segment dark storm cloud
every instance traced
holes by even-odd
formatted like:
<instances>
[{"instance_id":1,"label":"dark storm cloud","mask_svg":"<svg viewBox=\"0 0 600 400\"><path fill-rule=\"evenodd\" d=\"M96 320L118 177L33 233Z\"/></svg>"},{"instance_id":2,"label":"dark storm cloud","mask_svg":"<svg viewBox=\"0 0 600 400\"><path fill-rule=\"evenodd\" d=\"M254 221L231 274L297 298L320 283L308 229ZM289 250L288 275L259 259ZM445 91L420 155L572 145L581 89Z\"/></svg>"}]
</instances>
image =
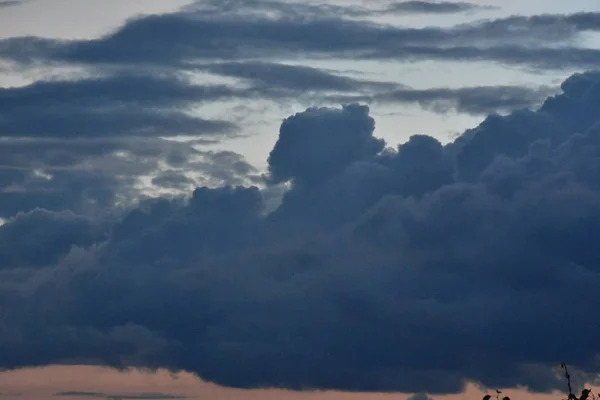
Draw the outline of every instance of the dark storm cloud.
<instances>
[{"instance_id":1,"label":"dark storm cloud","mask_svg":"<svg viewBox=\"0 0 600 400\"><path fill-rule=\"evenodd\" d=\"M285 57L311 56L333 58L352 58L416 60L432 59L493 61L539 68L557 68L565 65L589 67L600 59L597 50L572 47L582 31L598 31L599 14L590 12L565 15L513 16L499 19L478 21L447 28L403 28L332 16L309 17L303 18L288 16L273 18L232 13L206 15L199 11L147 16L131 20L118 30L104 37L90 40L62 41L30 37L12 38L0 41L0 55L7 59L23 63L50 62L102 65L142 65L179 67L188 66L198 61L260 59L264 60Z\"/></svg>"},{"instance_id":2,"label":"dark storm cloud","mask_svg":"<svg viewBox=\"0 0 600 400\"><path fill-rule=\"evenodd\" d=\"M5 225L0 226L0 268L29 267L39 267L51 265L55 263L70 251L72 246L86 247L106 239L107 227L95 226L91 220L67 211L54 213L43 209L37 209L28 213L20 213L8 220Z\"/></svg>"},{"instance_id":3,"label":"dark storm cloud","mask_svg":"<svg viewBox=\"0 0 600 400\"><path fill-rule=\"evenodd\" d=\"M388 8L389 11L393 11L407 13L445 14L458 13L477 10L486 8L479 5L467 2L448 2L440 1L442 2L420 1L406 1L402 2L392 3Z\"/></svg>"},{"instance_id":4,"label":"dark storm cloud","mask_svg":"<svg viewBox=\"0 0 600 400\"><path fill-rule=\"evenodd\" d=\"M347 105L341 111L330 109L322 109L314 108L286 119L281 126L279 138L269 156L269 169L271 180L275 183L291 180L298 185L310 185L342 170L354 162L372 157L383 149L385 141L373 137L375 122L373 118L368 115L368 107L356 105Z\"/></svg>"},{"instance_id":5,"label":"dark storm cloud","mask_svg":"<svg viewBox=\"0 0 600 400\"><path fill-rule=\"evenodd\" d=\"M0 88L0 136L69 137L168 136L182 134L222 134L233 131L235 126L231 122L207 120L184 112L185 108L197 103L233 97L235 90L222 86L199 86L173 76L123 74L105 77L54 81L40 81L24 87Z\"/></svg>"},{"instance_id":6,"label":"dark storm cloud","mask_svg":"<svg viewBox=\"0 0 600 400\"><path fill-rule=\"evenodd\" d=\"M208 380L229 386L449 393L462 390L467 379L488 387L527 387L534 392L565 388L554 369L562 360L589 377L600 372L597 356L600 352L595 330L579 328L599 315L600 255L595 239L600 235L600 113L596 104L600 94L600 73L574 74L561 85L562 92L548 98L538 110L521 110L506 116L492 115L448 145L421 134L392 150L374 135L374 122L366 106L350 105L340 109L312 108L285 119L269 161L269 181L291 186L278 209L265 215L269 190L247 187L197 188L189 199L147 199L110 225L107 241L91 246L77 242L82 224L47 211L39 229L27 228L49 241L49 262L61 258L53 267L19 268L31 264L25 235L13 235L1 254L19 263L0 270L0 301L5 311L0 327L0 365L10 368L61 362L190 370ZM67 234L53 238L43 230L48 220L59 220ZM17 218L0 229L20 229ZM64 256L69 240L74 248Z\"/></svg>"}]
</instances>

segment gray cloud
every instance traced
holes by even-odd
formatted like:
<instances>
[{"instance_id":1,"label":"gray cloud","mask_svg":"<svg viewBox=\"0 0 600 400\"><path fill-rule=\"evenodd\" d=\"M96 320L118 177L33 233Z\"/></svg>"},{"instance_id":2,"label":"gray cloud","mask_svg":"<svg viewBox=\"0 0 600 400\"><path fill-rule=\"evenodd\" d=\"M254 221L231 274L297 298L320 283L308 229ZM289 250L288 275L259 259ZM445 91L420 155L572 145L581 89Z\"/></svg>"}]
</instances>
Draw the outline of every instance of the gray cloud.
<instances>
[{"instance_id":1,"label":"gray cloud","mask_svg":"<svg viewBox=\"0 0 600 400\"><path fill-rule=\"evenodd\" d=\"M12 7L20 5L27 1L28 0L3 0L1 1L0 2L0 8Z\"/></svg>"},{"instance_id":2,"label":"gray cloud","mask_svg":"<svg viewBox=\"0 0 600 400\"><path fill-rule=\"evenodd\" d=\"M278 89L293 91L295 96L301 95L307 91L314 91L321 94L327 91L352 92L371 91L375 90L388 89L395 86L402 86L391 82L379 82L355 79L321 69L305 66L266 62L249 61L245 62L212 63L200 68L220 75L239 78L250 82L256 90L264 96L268 96L269 90ZM280 96L285 95L281 92Z\"/></svg>"},{"instance_id":3,"label":"gray cloud","mask_svg":"<svg viewBox=\"0 0 600 400\"><path fill-rule=\"evenodd\" d=\"M2 160L0 164L0 216L4 218L9 217L20 211L28 211L39 207L55 211L70 210L80 213L93 214L102 213L112 208L115 203L128 204L140 194L136 184L139 176L152 174L164 163L173 167L180 167L193 160L200 153L186 143L179 143L156 138L96 138L58 139L18 138L0 138L0 153Z\"/></svg>"},{"instance_id":4,"label":"gray cloud","mask_svg":"<svg viewBox=\"0 0 600 400\"><path fill-rule=\"evenodd\" d=\"M26 86L0 89L0 217L5 218L40 207L55 211L66 210L95 214L103 212L115 204L131 204L140 193L138 182L141 176L151 177L153 185L164 189L185 190L196 184L209 186L263 184L260 173L235 153L199 151L200 144L175 142L162 138L185 133L206 140L218 141L234 134L235 125L224 121L205 120L184 111L194 105L221 100L246 100L254 98L275 101L290 99L306 102L338 100L349 103L362 100L377 102L414 102L441 112L453 108L461 112L477 113L505 111L520 107L531 107L537 103L543 92L519 88L434 89L426 91L415 91L396 83L355 79L316 68L267 62L223 62L196 66L196 70L238 78L242 81L237 85L210 85L194 84L179 73L143 70L135 74L131 71L113 71L109 74L94 77L39 81Z\"/></svg>"},{"instance_id":5,"label":"gray cloud","mask_svg":"<svg viewBox=\"0 0 600 400\"><path fill-rule=\"evenodd\" d=\"M263 183L263 179L259 170L247 162L242 155L231 151L208 151L203 153L203 160L198 161L190 164L189 169L202 172L202 176L199 179L203 186L234 186Z\"/></svg>"},{"instance_id":6,"label":"gray cloud","mask_svg":"<svg viewBox=\"0 0 600 400\"><path fill-rule=\"evenodd\" d=\"M575 74L560 85L562 92L548 98L539 109L491 116L447 146L421 134L392 150L374 135L374 122L366 106L352 105L340 109L312 108L284 120L269 163L271 181L291 185L279 208L265 216L266 201L273 193L250 187L197 188L188 199L148 199L123 214L108 220L108 238L91 246L75 242L77 229L66 223L65 234L52 238L42 227L27 229L49 239L48 249L65 249L47 256L53 267L19 268L32 262L22 257L0 272L0 301L6 311L0 327L0 364L7 368L63 362L191 370L209 381L236 387L271 387L443 393L461 392L467 379L488 387L527 387L532 391L563 389L564 383L552 368L564 360L588 378L598 373L598 343L594 330L576 328L597 314L600 254L593 239L600 234L600 187L598 183L600 136L597 102L600 73ZM4 256L14 249L27 249L27 235L11 235ZM27 221L16 219L0 228L8 231ZM62 220L45 210L45 221Z\"/></svg>"},{"instance_id":7,"label":"gray cloud","mask_svg":"<svg viewBox=\"0 0 600 400\"><path fill-rule=\"evenodd\" d=\"M184 11L191 12L201 12L204 14L208 14L220 16L227 15L251 15L264 16L268 14L289 18L301 19L309 17L313 18L348 16L349 17L364 17L377 14L378 10L351 5L343 5L321 3L301 2L285 2L277 0L226 0L222 1L214 0L203 0L196 1L184 8Z\"/></svg>"},{"instance_id":8,"label":"gray cloud","mask_svg":"<svg viewBox=\"0 0 600 400\"><path fill-rule=\"evenodd\" d=\"M72 246L85 247L107 239L107 226L97 225L91 220L68 211L55 213L41 209L37 209L28 213L19 213L15 217L8 219L5 225L0 226L0 262L1 268L29 267L41 267L55 264L58 260L69 252Z\"/></svg>"},{"instance_id":9,"label":"gray cloud","mask_svg":"<svg viewBox=\"0 0 600 400\"><path fill-rule=\"evenodd\" d=\"M26 63L35 61L103 65L109 64L118 65L187 66L201 60L229 60L270 59L303 55L343 59L352 58L416 60L430 59L459 60L485 60L545 69L568 66L589 67L598 63L598 50L573 47L581 32L597 30L599 14L590 12L565 15L513 16L501 19L478 21L449 28L401 28L330 16L310 18L281 17L277 18L253 17L232 13L206 15L201 12L181 12L172 14L148 16L132 20L118 30L102 38L80 41L59 41L37 38L11 38L0 42L0 56L17 62ZM203 37L202 41L194 40L198 37Z\"/></svg>"},{"instance_id":10,"label":"gray cloud","mask_svg":"<svg viewBox=\"0 0 600 400\"><path fill-rule=\"evenodd\" d=\"M215 134L231 132L235 127L231 122L206 120L186 113L181 110L198 102L214 100L233 96L234 90L223 86L196 86L180 78L169 76L150 76L126 74L114 76L74 80L36 82L28 86L0 89L0 136L64 137L151 136L168 136L182 134Z\"/></svg>"},{"instance_id":11,"label":"gray cloud","mask_svg":"<svg viewBox=\"0 0 600 400\"><path fill-rule=\"evenodd\" d=\"M314 91L316 97L416 103L440 112L451 110L476 114L533 107L550 94L547 88L492 87L416 90L398 84L354 79L316 68L275 63L287 56L416 60L489 60L528 67L549 68L598 65L598 50L573 47L581 32L598 30L598 13L501 18L444 28L406 29L346 18L369 15L364 9L253 1L213 3L210 11L191 8L173 14L138 17L109 35L97 39L66 41L29 37L0 40L0 56L14 63L91 65L105 75L77 80L48 81L0 90L0 215L7 222L0 227L0 299L4 311L0 327L0 368L79 363L192 371L205 379L228 386L451 393L462 390L467 379L492 388L524 386L535 392L564 387L551 368L564 360L587 376L599 373L595 332L575 328L597 314L600 254L593 239L600 234L599 135L599 73L574 74L537 109L490 116L448 145L420 134L393 149L375 135L375 123L366 105L350 104L338 109L313 107L284 119L264 177L237 153L200 150L193 144L163 139L186 132L201 140L218 140L236 131L230 123L199 118L186 112L191 106L217 100L280 99ZM140 198L138 177L149 176L157 187L180 190L201 183L188 197ZM200 70L241 80L238 86L192 84L179 73ZM265 18L264 11L272 6L277 16Z\"/></svg>"},{"instance_id":12,"label":"gray cloud","mask_svg":"<svg viewBox=\"0 0 600 400\"><path fill-rule=\"evenodd\" d=\"M354 162L371 157L381 151L384 146L384 141L373 137L374 121L368 114L369 108L355 104L346 106L340 111L331 109L322 109L314 108L286 119L281 127L279 138L269 156L269 166L270 178L274 184L292 179L296 185L312 185L316 182L326 178L330 174L339 172Z\"/></svg>"},{"instance_id":13,"label":"gray cloud","mask_svg":"<svg viewBox=\"0 0 600 400\"><path fill-rule=\"evenodd\" d=\"M445 14L467 12L487 8L476 4L467 2L450 2L442 1L438 2L426 1L404 1L402 2L392 3L388 8L389 11L393 11L407 13Z\"/></svg>"},{"instance_id":14,"label":"gray cloud","mask_svg":"<svg viewBox=\"0 0 600 400\"><path fill-rule=\"evenodd\" d=\"M167 189L188 190L195 185L196 182L184 173L172 170L168 170L160 173L152 179L151 183L156 186L158 186Z\"/></svg>"},{"instance_id":15,"label":"gray cloud","mask_svg":"<svg viewBox=\"0 0 600 400\"><path fill-rule=\"evenodd\" d=\"M381 91L371 96L333 96L333 99L343 102L354 102L365 101L373 103L382 103L417 104L426 109L441 113L452 111L474 115L484 115L501 112L505 113L524 108L533 108L539 105L551 94L557 90L549 87L530 88L519 86L479 86L477 87L417 89L405 88L388 91Z\"/></svg>"},{"instance_id":16,"label":"gray cloud","mask_svg":"<svg viewBox=\"0 0 600 400\"><path fill-rule=\"evenodd\" d=\"M182 181L193 183L191 176L203 184L214 186L226 183L241 184L257 180L258 172L237 153L222 153L199 150L194 143L173 141L157 138L87 138L67 139L5 138L0 140L0 217L7 218L20 211L28 211L39 207L51 210L69 210L87 214L101 214L111 210L115 204L129 205L141 195L138 179L143 176L153 177L156 186L185 189ZM173 172L168 173L165 169L175 170L180 176L174 185Z\"/></svg>"},{"instance_id":17,"label":"gray cloud","mask_svg":"<svg viewBox=\"0 0 600 400\"><path fill-rule=\"evenodd\" d=\"M413 89L400 83L354 79L320 69L305 66L260 62L233 62L209 64L200 69L225 76L240 78L253 85L255 91L265 98L270 98L275 101L290 97L308 102L322 99L338 103L366 102L373 103L412 103L437 112L444 113L452 110L475 115L484 115L497 112L508 112L522 108L532 108L538 106L551 94L556 92L555 88L544 87L532 88L517 86L487 86L456 88ZM350 93L342 95L328 95L327 92Z\"/></svg>"}]
</instances>

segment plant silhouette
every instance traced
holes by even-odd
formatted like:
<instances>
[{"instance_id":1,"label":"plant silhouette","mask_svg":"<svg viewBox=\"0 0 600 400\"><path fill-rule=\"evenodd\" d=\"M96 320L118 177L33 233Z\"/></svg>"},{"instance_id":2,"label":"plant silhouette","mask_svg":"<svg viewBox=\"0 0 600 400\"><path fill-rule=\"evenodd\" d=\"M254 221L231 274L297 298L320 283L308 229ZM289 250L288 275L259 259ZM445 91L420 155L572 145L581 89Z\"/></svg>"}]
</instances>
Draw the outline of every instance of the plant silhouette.
<instances>
[{"instance_id":1,"label":"plant silhouette","mask_svg":"<svg viewBox=\"0 0 600 400\"><path fill-rule=\"evenodd\" d=\"M568 396L566 400L589 400L591 397L591 400L600 400L600 396L593 394L590 389L583 389L580 396L578 397L573 393L572 389L571 380L571 376L568 370L568 366L563 362L561 365L561 369L564 369L568 387ZM496 400L500 400L500 394L502 394L502 391L496 389ZM492 396L487 393L481 400L490 400ZM511 400L507 395L501 399L504 400Z\"/></svg>"}]
</instances>

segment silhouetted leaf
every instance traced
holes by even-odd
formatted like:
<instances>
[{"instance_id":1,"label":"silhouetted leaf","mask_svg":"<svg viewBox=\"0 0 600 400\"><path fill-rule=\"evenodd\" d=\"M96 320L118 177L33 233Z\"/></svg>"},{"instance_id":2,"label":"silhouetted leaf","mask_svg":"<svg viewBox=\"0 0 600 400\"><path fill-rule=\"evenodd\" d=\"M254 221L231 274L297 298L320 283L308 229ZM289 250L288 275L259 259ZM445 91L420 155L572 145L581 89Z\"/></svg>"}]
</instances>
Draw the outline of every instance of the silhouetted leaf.
<instances>
[{"instance_id":1,"label":"silhouetted leaf","mask_svg":"<svg viewBox=\"0 0 600 400\"><path fill-rule=\"evenodd\" d=\"M580 396L579 400L586 400L591 392L589 389L583 389Z\"/></svg>"},{"instance_id":2,"label":"silhouetted leaf","mask_svg":"<svg viewBox=\"0 0 600 400\"><path fill-rule=\"evenodd\" d=\"M490 400L491 396L488 394L489 395L485 395L482 400Z\"/></svg>"}]
</instances>

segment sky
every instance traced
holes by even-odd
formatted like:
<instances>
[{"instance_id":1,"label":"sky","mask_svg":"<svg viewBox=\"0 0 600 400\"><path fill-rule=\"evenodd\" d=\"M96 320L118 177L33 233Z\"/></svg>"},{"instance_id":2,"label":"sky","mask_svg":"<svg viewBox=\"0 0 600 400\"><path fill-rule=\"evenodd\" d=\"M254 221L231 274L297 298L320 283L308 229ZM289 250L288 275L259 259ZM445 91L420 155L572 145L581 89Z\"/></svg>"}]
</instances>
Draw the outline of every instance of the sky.
<instances>
[{"instance_id":1,"label":"sky","mask_svg":"<svg viewBox=\"0 0 600 400\"><path fill-rule=\"evenodd\" d=\"M463 1L346 0L297 2L280 0L0 0L0 397L25 399L101 399L168 400L186 398L237 399L478 399L498 388L515 400L561 399L567 387L561 362L569 364L575 391L600 385L600 347L593 322L599 317L600 253L595 239L600 236L600 70L600 2L587 0Z\"/></svg>"}]
</instances>

